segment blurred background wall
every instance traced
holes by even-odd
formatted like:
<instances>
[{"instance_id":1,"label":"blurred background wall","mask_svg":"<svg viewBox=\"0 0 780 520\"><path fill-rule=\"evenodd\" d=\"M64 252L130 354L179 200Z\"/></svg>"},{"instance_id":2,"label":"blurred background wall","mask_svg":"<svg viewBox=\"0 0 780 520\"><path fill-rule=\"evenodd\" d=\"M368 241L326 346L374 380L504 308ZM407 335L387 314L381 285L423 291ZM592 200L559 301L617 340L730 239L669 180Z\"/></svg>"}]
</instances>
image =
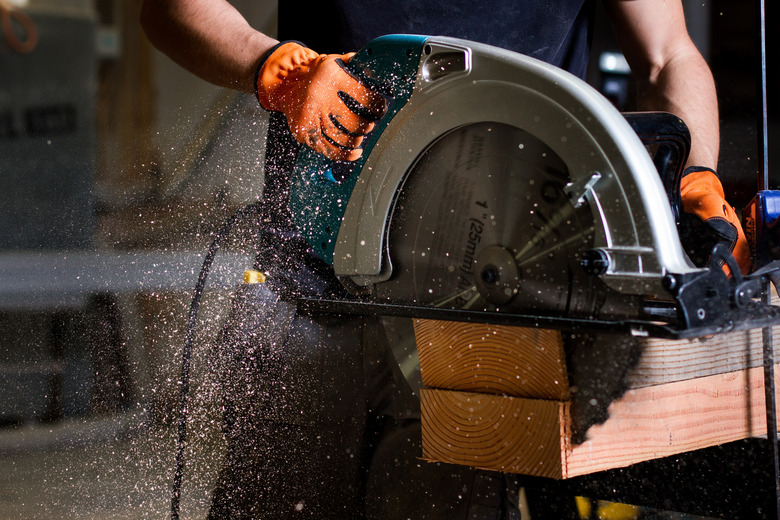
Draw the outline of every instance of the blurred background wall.
<instances>
[{"instance_id":1,"label":"blurred background wall","mask_svg":"<svg viewBox=\"0 0 780 520\"><path fill-rule=\"evenodd\" d=\"M24 43L34 30L38 40L30 52L14 48L7 35L0 34L0 465L0 484L15 489L0 496L0 510L17 511L22 518L57 518L82 499L85 511L95 506L87 496L99 470L117 463L109 458L99 463L93 451L82 447L77 460L67 455L78 446L105 446L124 438L141 439L117 448L132 467L107 486L119 495L142 497L126 508L138 507L135 517L155 516L158 507L164 508L173 446L168 438L140 434L169 424L176 409L180 358L190 294L212 233L227 215L261 195L265 115L252 97L217 88L190 75L150 46L138 24L140 0L13 0L31 18L32 27L17 21L15 39ZM756 187L756 51L754 2L685 0L691 34L714 70L721 103L722 131L721 175L732 203L739 209L749 201ZM203 307L196 364L202 381L208 379L208 344L218 330L231 286L238 284L252 247L241 229L218 260ZM589 80L624 109L631 109L631 82L618 64L620 56L607 23L599 17ZM275 33L275 2L234 1L255 28ZM61 476L69 471L81 483L79 489L45 487L45 474ZM770 95L772 157L777 165L778 137L777 107ZM778 55L777 35L770 32L770 64ZM62 509L39 507L70 493L73 500L62 499ZM773 186L780 184L780 174L773 168ZM769 92L778 90L773 76Z\"/></svg>"}]
</instances>

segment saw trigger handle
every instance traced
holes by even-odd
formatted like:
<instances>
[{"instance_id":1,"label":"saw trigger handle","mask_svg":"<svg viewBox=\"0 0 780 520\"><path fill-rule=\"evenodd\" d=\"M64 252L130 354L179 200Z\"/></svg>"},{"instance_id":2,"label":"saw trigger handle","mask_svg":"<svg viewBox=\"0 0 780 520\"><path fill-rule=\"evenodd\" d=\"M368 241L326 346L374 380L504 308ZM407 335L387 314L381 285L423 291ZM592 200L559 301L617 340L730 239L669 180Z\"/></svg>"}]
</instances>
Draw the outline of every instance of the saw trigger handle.
<instances>
[{"instance_id":1,"label":"saw trigger handle","mask_svg":"<svg viewBox=\"0 0 780 520\"><path fill-rule=\"evenodd\" d=\"M680 183L691 146L690 132L684 122L678 117L670 113L662 112L633 112L623 114L626 119L650 152L669 200L673 216L679 228L682 211L682 203L680 195Z\"/></svg>"},{"instance_id":2,"label":"saw trigger handle","mask_svg":"<svg viewBox=\"0 0 780 520\"><path fill-rule=\"evenodd\" d=\"M421 52L421 42L418 38L397 36L388 36L374 40L354 54L346 65L347 70L360 81L373 90L387 97L392 98L410 94L414 83Z\"/></svg>"},{"instance_id":3,"label":"saw trigger handle","mask_svg":"<svg viewBox=\"0 0 780 520\"><path fill-rule=\"evenodd\" d=\"M333 249L345 210L358 176L372 150L393 118L409 99L412 94L420 58L426 37L416 36L391 35L376 39L353 55L343 66L346 71L364 85L385 97L387 109L384 115L362 141L363 155L355 162L334 161L303 146L296 157L291 183L289 204L295 225L300 229L318 256L331 265L333 258ZM312 204L313 199L319 203Z\"/></svg>"}]
</instances>

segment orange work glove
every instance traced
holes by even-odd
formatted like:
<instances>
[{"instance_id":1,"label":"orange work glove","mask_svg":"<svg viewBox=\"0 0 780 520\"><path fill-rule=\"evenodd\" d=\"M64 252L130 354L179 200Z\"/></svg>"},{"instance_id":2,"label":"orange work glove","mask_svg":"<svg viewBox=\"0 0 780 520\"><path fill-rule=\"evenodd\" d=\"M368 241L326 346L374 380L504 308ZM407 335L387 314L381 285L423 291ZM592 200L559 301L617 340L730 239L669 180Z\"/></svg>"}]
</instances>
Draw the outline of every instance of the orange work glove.
<instances>
[{"instance_id":1,"label":"orange work glove","mask_svg":"<svg viewBox=\"0 0 780 520\"><path fill-rule=\"evenodd\" d=\"M733 207L726 202L721 182L713 170L699 167L690 167L685 170L681 183L681 195L683 211L681 240L692 261L699 266L705 265L714 246L722 242L728 247L738 264L743 274L747 274L751 264L750 250L740 221ZM730 274L729 268L724 264L723 268L726 274Z\"/></svg>"},{"instance_id":2,"label":"orange work glove","mask_svg":"<svg viewBox=\"0 0 780 520\"><path fill-rule=\"evenodd\" d=\"M282 112L295 139L333 160L357 160L363 152L359 147L365 135L373 129L375 121L381 118L386 109L385 99L379 94L369 89L347 71L344 65L354 53L342 55L321 55L295 42L284 42L272 49L258 68L256 83L258 100L265 110Z\"/></svg>"}]
</instances>

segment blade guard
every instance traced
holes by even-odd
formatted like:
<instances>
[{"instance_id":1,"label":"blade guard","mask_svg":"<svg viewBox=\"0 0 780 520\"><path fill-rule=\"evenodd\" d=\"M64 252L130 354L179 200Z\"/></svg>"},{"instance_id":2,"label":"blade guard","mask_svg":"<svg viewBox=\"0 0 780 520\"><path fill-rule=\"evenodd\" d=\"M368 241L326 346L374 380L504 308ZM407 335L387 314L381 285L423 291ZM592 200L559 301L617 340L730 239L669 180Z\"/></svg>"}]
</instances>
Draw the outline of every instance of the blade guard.
<instances>
[{"instance_id":1,"label":"blade guard","mask_svg":"<svg viewBox=\"0 0 780 520\"><path fill-rule=\"evenodd\" d=\"M567 163L572 179L572 198L588 200L595 225L595 244L607 261L601 278L616 291L637 294L667 294L662 281L668 273L683 275L697 271L683 254L667 195L648 152L625 118L598 92L578 78L547 63L491 46L445 37L388 36L373 41L352 59L349 67L362 79L392 98L388 113L365 143L363 156L355 164L331 163L307 149L299 156L293 176L290 204L296 224L317 253L334 268L337 275L361 287L385 281L392 273L385 241L395 195L418 157L439 137L463 125L488 121L514 125L543 140Z\"/></svg>"}]
</instances>

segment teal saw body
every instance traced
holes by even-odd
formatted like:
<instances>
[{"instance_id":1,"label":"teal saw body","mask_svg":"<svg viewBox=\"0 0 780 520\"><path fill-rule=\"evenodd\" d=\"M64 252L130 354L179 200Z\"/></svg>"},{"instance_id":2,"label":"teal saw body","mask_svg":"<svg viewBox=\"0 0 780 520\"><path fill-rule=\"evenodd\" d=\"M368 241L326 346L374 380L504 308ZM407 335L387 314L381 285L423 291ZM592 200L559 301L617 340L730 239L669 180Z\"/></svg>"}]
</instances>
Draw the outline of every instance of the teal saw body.
<instances>
[{"instance_id":1,"label":"teal saw body","mask_svg":"<svg viewBox=\"0 0 780 520\"><path fill-rule=\"evenodd\" d=\"M353 56L348 65L350 71L368 85L387 96L389 103L387 115L382 119L364 143L362 157L354 163L334 162L304 147L299 154L293 175L290 196L290 207L295 223L321 258L332 264L335 241L351 192L368 156L390 122L411 96L426 38L421 36L393 35L376 39Z\"/></svg>"}]
</instances>

